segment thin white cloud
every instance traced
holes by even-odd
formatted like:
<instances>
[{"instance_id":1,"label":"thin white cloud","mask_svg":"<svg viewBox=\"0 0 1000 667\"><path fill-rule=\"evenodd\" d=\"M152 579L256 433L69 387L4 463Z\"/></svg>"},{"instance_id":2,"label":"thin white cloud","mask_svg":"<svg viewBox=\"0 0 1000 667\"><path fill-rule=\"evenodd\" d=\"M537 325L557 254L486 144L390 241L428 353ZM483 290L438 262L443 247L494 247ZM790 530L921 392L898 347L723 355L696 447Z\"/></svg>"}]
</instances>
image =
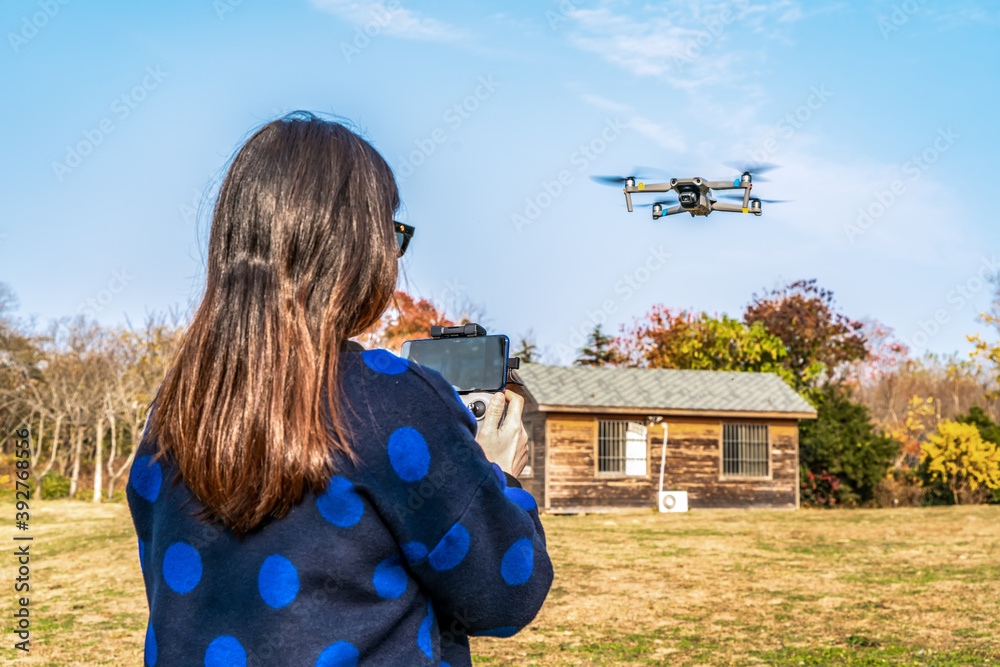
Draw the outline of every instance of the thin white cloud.
<instances>
[{"instance_id":1,"label":"thin white cloud","mask_svg":"<svg viewBox=\"0 0 1000 667\"><path fill-rule=\"evenodd\" d=\"M401 6L397 0L387 4L378 0L310 0L311 4L318 9L338 16L361 28L371 32L409 39L439 42L453 42L468 38L467 31L455 27L447 23Z\"/></svg>"},{"instance_id":2,"label":"thin white cloud","mask_svg":"<svg viewBox=\"0 0 1000 667\"><path fill-rule=\"evenodd\" d=\"M682 136L676 129L669 128L645 116L636 113L631 106L613 101L598 95L589 93L580 95L581 100L596 108L621 114L625 117L625 125L651 140L660 147L680 153L686 151L686 146Z\"/></svg>"},{"instance_id":3,"label":"thin white cloud","mask_svg":"<svg viewBox=\"0 0 1000 667\"><path fill-rule=\"evenodd\" d=\"M643 116L637 115L630 117L627 121L629 127L652 140L658 145L666 149L681 152L685 151L686 147L682 137L676 129L668 128L658 123Z\"/></svg>"},{"instance_id":4,"label":"thin white cloud","mask_svg":"<svg viewBox=\"0 0 1000 667\"><path fill-rule=\"evenodd\" d=\"M631 106L613 101L598 95L597 94L581 94L580 97L583 101L592 106L600 109L619 113L632 111L634 109Z\"/></svg>"},{"instance_id":5,"label":"thin white cloud","mask_svg":"<svg viewBox=\"0 0 1000 667\"><path fill-rule=\"evenodd\" d=\"M571 22L570 43L579 49L591 52L637 76L662 78L678 88L693 89L725 81L739 83L740 73L745 70L739 47L732 47L753 32L753 44L759 45L762 34L769 39L787 40L787 26L815 13L804 11L797 0L776 0L764 3L752 3L747 0L726 0L714 2L687 1L661 6L644 5L640 8L628 7L623 11L620 4L607 2L595 8L570 10L566 16Z\"/></svg>"}]
</instances>

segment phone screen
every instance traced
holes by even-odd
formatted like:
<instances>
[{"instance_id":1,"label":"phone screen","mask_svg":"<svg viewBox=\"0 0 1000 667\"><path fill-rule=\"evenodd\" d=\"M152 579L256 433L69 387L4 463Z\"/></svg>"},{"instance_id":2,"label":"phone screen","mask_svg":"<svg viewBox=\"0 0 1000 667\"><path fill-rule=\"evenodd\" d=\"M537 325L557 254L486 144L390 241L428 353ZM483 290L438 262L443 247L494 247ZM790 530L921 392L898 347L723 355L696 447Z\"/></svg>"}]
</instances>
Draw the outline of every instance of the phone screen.
<instances>
[{"instance_id":1,"label":"phone screen","mask_svg":"<svg viewBox=\"0 0 1000 667\"><path fill-rule=\"evenodd\" d=\"M490 335L484 336L413 340L404 342L401 352L402 357L437 371L459 392L487 391L492 392L502 391L506 383L506 364L509 341L506 335Z\"/></svg>"}]
</instances>

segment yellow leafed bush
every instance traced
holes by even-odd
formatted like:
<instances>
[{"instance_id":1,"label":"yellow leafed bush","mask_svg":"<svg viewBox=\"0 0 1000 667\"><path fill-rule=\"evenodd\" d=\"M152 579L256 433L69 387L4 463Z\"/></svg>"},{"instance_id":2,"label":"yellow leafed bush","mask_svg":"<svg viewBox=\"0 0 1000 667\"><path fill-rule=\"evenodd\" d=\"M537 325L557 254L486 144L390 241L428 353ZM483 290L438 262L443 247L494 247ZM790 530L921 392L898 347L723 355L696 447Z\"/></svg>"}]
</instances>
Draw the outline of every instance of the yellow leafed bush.
<instances>
[{"instance_id":1,"label":"yellow leafed bush","mask_svg":"<svg viewBox=\"0 0 1000 667\"><path fill-rule=\"evenodd\" d=\"M940 423L937 432L922 445L922 460L926 462L933 478L943 480L949 487L954 495L956 503L961 503L963 498L973 498L981 495L983 490L1000 488L1000 447L983 439L974 425L945 420Z\"/></svg>"}]
</instances>

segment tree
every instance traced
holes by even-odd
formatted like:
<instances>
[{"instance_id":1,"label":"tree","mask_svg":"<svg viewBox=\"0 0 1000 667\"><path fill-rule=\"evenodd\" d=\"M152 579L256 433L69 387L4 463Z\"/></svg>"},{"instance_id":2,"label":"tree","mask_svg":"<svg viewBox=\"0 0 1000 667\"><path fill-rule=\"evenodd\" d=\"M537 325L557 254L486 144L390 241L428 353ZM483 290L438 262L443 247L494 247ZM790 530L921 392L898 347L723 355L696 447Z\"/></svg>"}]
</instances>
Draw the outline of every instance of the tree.
<instances>
[{"instance_id":1,"label":"tree","mask_svg":"<svg viewBox=\"0 0 1000 667\"><path fill-rule=\"evenodd\" d=\"M955 422L975 425L983 440L994 444L1000 447L1000 424L991 419L985 410L980 405L972 405L969 410L968 414L961 414L956 417ZM1000 503L1000 489L993 489L991 495L990 502L997 504Z\"/></svg>"},{"instance_id":2,"label":"tree","mask_svg":"<svg viewBox=\"0 0 1000 667\"><path fill-rule=\"evenodd\" d=\"M450 319L431 301L423 298L415 299L404 291L398 289L394 295L392 304L383 315L380 321L357 339L366 347L380 347L398 352L403 342L409 339L429 337L431 325L453 326L455 323Z\"/></svg>"},{"instance_id":3,"label":"tree","mask_svg":"<svg viewBox=\"0 0 1000 667\"><path fill-rule=\"evenodd\" d=\"M623 356L616 346L615 339L604 334L599 323L590 334L586 345L580 350L580 355L573 363L579 366L593 366L620 365L624 361Z\"/></svg>"},{"instance_id":4,"label":"tree","mask_svg":"<svg viewBox=\"0 0 1000 667\"><path fill-rule=\"evenodd\" d=\"M17 295L4 283L0 282L0 409L2 420L3 440L0 444L0 451L6 452L8 442L12 442L11 435L18 429L28 424L32 414L39 408L31 389L40 381L42 356L39 350L40 339L24 331L11 313L17 308Z\"/></svg>"},{"instance_id":5,"label":"tree","mask_svg":"<svg viewBox=\"0 0 1000 667\"><path fill-rule=\"evenodd\" d=\"M783 343L758 323L749 325L724 315L719 317L672 310L661 305L653 307L644 320L639 322L628 334L616 340L617 354L628 360L628 364L657 368L730 371L773 372L790 379L782 363L786 353Z\"/></svg>"},{"instance_id":6,"label":"tree","mask_svg":"<svg viewBox=\"0 0 1000 667\"><path fill-rule=\"evenodd\" d=\"M946 420L939 425L937 433L931 436L923 446L923 459L932 478L944 481L952 492L956 504L961 504L964 499L981 502L986 490L1000 489L1000 448L994 443L983 439L976 425Z\"/></svg>"},{"instance_id":7,"label":"tree","mask_svg":"<svg viewBox=\"0 0 1000 667\"><path fill-rule=\"evenodd\" d=\"M974 349L969 355L977 360L978 367L983 368L985 363L991 374L992 386L986 395L988 399L994 400L1000 397L1000 342L992 342L985 340L980 332L966 337L973 344ZM982 313L979 318L985 323L1000 330L1000 315L996 314L998 307L995 301L993 314Z\"/></svg>"},{"instance_id":8,"label":"tree","mask_svg":"<svg viewBox=\"0 0 1000 667\"><path fill-rule=\"evenodd\" d=\"M110 456L108 460L108 478L107 498L112 499L117 481L126 470L130 469L144 429L149 409L157 391L165 376L180 341L183 330L176 315L170 324L162 318L149 317L143 330L135 331L127 330L119 334L118 344L124 357L123 370L113 379L112 398L125 423L123 429L127 426L130 434L131 446L124 462L116 468L115 461L117 449L113 430Z\"/></svg>"},{"instance_id":9,"label":"tree","mask_svg":"<svg viewBox=\"0 0 1000 667\"><path fill-rule=\"evenodd\" d=\"M805 420L800 423L799 436L801 476L804 480L811 472L814 477L820 477L825 473L836 476L838 480L835 498L840 504L856 504L871 499L876 486L886 475L900 448L899 442L880 431L876 431L866 408L862 405L851 401L847 391L830 382L814 392L818 417L814 420Z\"/></svg>"},{"instance_id":10,"label":"tree","mask_svg":"<svg viewBox=\"0 0 1000 667\"><path fill-rule=\"evenodd\" d=\"M782 288L769 291L761 296L754 294L752 303L747 306L742 320L748 324L760 323L767 331L781 340L788 352L781 362L792 374L796 389L815 386L817 381L824 378L830 380L841 365L866 358L868 354L862 322L853 320L836 311L833 293L817 286L816 279L795 281Z\"/></svg>"},{"instance_id":11,"label":"tree","mask_svg":"<svg viewBox=\"0 0 1000 667\"><path fill-rule=\"evenodd\" d=\"M983 439L996 445L1000 445L1000 426L992 420L981 406L977 405L970 406L968 414L960 414L955 419L956 422L964 424L970 424L976 427Z\"/></svg>"},{"instance_id":12,"label":"tree","mask_svg":"<svg viewBox=\"0 0 1000 667\"><path fill-rule=\"evenodd\" d=\"M846 364L843 369L843 379L849 385L855 388L864 386L869 387L901 371L909 360L910 349L906 345L895 338L893 329L872 318L860 319L862 326L860 334L864 338L866 352L865 356Z\"/></svg>"},{"instance_id":13,"label":"tree","mask_svg":"<svg viewBox=\"0 0 1000 667\"><path fill-rule=\"evenodd\" d=\"M902 422L889 430L890 435L901 443L901 457L897 462L897 467L914 468L919 462L922 444L937 425L936 411L933 397L923 398L915 394L910 399Z\"/></svg>"},{"instance_id":14,"label":"tree","mask_svg":"<svg viewBox=\"0 0 1000 667\"><path fill-rule=\"evenodd\" d=\"M534 334L530 331L520 337L519 348L514 352L512 356L518 357L525 363L537 363L539 354L537 346L534 341Z\"/></svg>"}]
</instances>

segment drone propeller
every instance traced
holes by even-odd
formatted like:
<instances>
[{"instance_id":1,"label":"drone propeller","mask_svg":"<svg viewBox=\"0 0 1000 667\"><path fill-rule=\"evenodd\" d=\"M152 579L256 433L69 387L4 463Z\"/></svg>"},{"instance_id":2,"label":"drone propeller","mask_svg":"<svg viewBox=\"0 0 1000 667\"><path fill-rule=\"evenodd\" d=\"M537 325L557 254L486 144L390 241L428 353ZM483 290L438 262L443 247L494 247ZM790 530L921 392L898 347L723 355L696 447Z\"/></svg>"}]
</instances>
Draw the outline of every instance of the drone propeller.
<instances>
[{"instance_id":1,"label":"drone propeller","mask_svg":"<svg viewBox=\"0 0 1000 667\"><path fill-rule=\"evenodd\" d=\"M764 199L756 197L751 197L751 199L757 199L763 203L775 204L780 203L787 203L795 200L784 200ZM721 199L725 199L742 202L744 197L739 195L726 194L722 194L718 196Z\"/></svg>"},{"instance_id":2,"label":"drone propeller","mask_svg":"<svg viewBox=\"0 0 1000 667\"><path fill-rule=\"evenodd\" d=\"M659 205L662 207L666 207L675 205L679 202L675 199L671 200L659 201L651 203L637 204L634 206L644 208L650 208L654 206Z\"/></svg>"},{"instance_id":3,"label":"drone propeller","mask_svg":"<svg viewBox=\"0 0 1000 667\"><path fill-rule=\"evenodd\" d=\"M752 161L731 161L729 162L724 162L723 165L732 168L741 173L747 172L750 173L754 180L758 182L768 182L768 179L759 176L782 166L772 163L767 163Z\"/></svg>"},{"instance_id":4,"label":"drone propeller","mask_svg":"<svg viewBox=\"0 0 1000 667\"><path fill-rule=\"evenodd\" d=\"M740 172L748 172L754 175L766 173L775 169L781 168L781 165L770 163L765 163L753 161L729 161L721 164L732 168Z\"/></svg>"},{"instance_id":5,"label":"drone propeller","mask_svg":"<svg viewBox=\"0 0 1000 667\"><path fill-rule=\"evenodd\" d=\"M633 178L638 182L648 180L652 180L663 177L664 171L656 168L645 167L637 166L629 176L590 176L591 180L603 185L614 186L623 186L628 178ZM656 172L661 172L658 176Z\"/></svg>"}]
</instances>

